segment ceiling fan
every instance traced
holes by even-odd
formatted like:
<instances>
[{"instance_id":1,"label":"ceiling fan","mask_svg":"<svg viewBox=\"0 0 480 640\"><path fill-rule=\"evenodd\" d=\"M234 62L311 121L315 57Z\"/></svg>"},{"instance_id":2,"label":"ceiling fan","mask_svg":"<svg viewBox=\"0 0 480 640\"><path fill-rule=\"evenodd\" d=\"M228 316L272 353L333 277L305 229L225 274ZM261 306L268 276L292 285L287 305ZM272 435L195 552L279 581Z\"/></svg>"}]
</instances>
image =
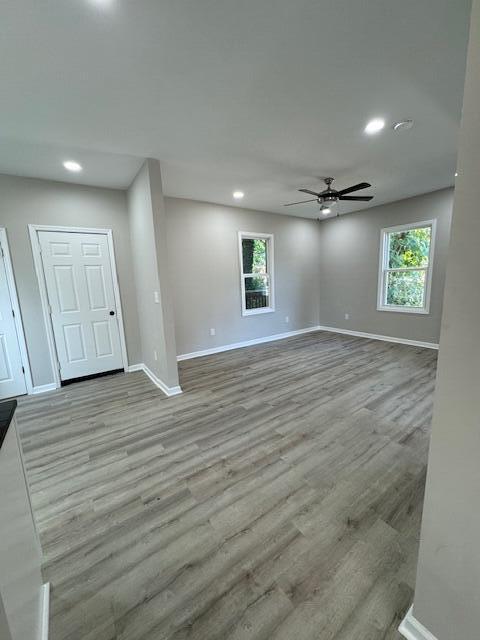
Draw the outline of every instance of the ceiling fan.
<instances>
[{"instance_id":1,"label":"ceiling fan","mask_svg":"<svg viewBox=\"0 0 480 640\"><path fill-rule=\"evenodd\" d=\"M323 207L329 208L329 205L335 203L340 200L343 201L364 201L366 202L372 200L374 196L352 196L346 195L353 192L371 187L369 183L363 182L339 191L332 188L332 184L335 178L330 177L323 179L326 185L326 189L318 193L308 189L299 189L300 192L306 193L315 196L315 198L286 204L283 206L290 206L317 201Z\"/></svg>"}]
</instances>

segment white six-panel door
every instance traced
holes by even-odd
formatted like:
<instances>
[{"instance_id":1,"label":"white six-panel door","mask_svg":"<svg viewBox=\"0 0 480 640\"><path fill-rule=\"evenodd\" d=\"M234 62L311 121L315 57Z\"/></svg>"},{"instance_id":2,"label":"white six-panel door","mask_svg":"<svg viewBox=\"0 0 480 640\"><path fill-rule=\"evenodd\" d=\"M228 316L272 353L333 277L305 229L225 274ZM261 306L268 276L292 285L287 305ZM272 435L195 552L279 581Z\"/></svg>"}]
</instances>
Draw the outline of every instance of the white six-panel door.
<instances>
[{"instance_id":1,"label":"white six-panel door","mask_svg":"<svg viewBox=\"0 0 480 640\"><path fill-rule=\"evenodd\" d=\"M19 344L13 312L13 306L9 289L6 268L4 252L0 249L0 399L21 395L26 393L26 385Z\"/></svg>"},{"instance_id":2,"label":"white six-panel door","mask_svg":"<svg viewBox=\"0 0 480 640\"><path fill-rule=\"evenodd\" d=\"M60 379L66 380L123 368L120 334L114 291L112 270L107 236L103 234L56 231L39 231L38 235L56 350L60 366Z\"/></svg>"}]
</instances>

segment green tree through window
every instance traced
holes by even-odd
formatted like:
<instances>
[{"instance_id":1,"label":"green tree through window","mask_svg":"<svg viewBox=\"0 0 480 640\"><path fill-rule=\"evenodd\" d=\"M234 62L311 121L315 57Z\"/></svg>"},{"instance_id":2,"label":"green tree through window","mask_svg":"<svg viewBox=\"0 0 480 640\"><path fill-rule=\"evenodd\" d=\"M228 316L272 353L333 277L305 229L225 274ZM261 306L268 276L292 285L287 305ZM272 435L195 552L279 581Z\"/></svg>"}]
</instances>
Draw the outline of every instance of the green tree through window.
<instances>
[{"instance_id":1,"label":"green tree through window","mask_svg":"<svg viewBox=\"0 0 480 640\"><path fill-rule=\"evenodd\" d=\"M389 234L389 268L422 267L428 266L431 237L431 227L425 227Z\"/></svg>"},{"instance_id":2,"label":"green tree through window","mask_svg":"<svg viewBox=\"0 0 480 640\"><path fill-rule=\"evenodd\" d=\"M432 225L429 226L386 232L385 243L386 241L383 271L383 304L387 306L424 309L426 305L426 291L429 272L430 251L432 236Z\"/></svg>"},{"instance_id":3,"label":"green tree through window","mask_svg":"<svg viewBox=\"0 0 480 640\"><path fill-rule=\"evenodd\" d=\"M247 238L242 240L243 264L243 268L244 274L260 273L265 274L267 269L267 242L262 239L253 239Z\"/></svg>"},{"instance_id":4,"label":"green tree through window","mask_svg":"<svg viewBox=\"0 0 480 640\"><path fill-rule=\"evenodd\" d=\"M270 258L269 254L270 248L270 238L256 237L243 237L241 241L242 277L245 291L244 304L245 310L255 310L268 309L270 306L270 285L269 266Z\"/></svg>"}]
</instances>

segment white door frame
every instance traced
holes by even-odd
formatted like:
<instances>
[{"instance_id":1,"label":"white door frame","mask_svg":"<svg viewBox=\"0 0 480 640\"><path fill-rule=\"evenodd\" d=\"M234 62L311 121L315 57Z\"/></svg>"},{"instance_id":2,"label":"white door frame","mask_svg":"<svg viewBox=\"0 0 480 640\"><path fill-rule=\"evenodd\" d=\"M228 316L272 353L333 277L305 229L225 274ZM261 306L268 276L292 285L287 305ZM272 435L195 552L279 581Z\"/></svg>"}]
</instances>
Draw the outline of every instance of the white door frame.
<instances>
[{"instance_id":1,"label":"white door frame","mask_svg":"<svg viewBox=\"0 0 480 640\"><path fill-rule=\"evenodd\" d=\"M56 388L61 387L61 382L59 370L59 362L57 354L52 322L49 310L47 291L39 241L38 232L42 231L93 234L98 234L107 236L113 283L114 296L119 326L121 352L124 370L128 372L128 361L122 310L113 241L113 233L111 229L72 227L56 225L46 225L28 224L36 275L40 293L44 322L46 330L52 369Z\"/></svg>"},{"instance_id":2,"label":"white door frame","mask_svg":"<svg viewBox=\"0 0 480 640\"><path fill-rule=\"evenodd\" d=\"M6 273L7 285L9 290L11 303L14 314L14 319L19 347L21 360L24 371L27 394L33 394L33 385L23 325L14 276L13 268L6 231L5 227L0 227L0 243L3 250L3 255Z\"/></svg>"}]
</instances>

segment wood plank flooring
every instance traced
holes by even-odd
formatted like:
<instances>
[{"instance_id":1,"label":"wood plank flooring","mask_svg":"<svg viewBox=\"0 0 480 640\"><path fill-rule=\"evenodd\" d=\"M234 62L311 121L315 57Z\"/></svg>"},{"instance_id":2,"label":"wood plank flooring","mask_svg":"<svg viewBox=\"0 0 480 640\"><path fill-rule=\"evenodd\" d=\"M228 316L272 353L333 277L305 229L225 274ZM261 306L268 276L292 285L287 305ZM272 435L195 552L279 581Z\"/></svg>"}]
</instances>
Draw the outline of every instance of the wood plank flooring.
<instances>
[{"instance_id":1,"label":"wood plank flooring","mask_svg":"<svg viewBox=\"0 0 480 640\"><path fill-rule=\"evenodd\" d=\"M35 512L45 556L44 579L51 581L51 640L374 640L399 638L396 626L412 600L436 362L436 351L319 332L185 362L179 366L184 395L167 399L140 371L79 383L49 394L21 399L18 414Z\"/></svg>"}]
</instances>

